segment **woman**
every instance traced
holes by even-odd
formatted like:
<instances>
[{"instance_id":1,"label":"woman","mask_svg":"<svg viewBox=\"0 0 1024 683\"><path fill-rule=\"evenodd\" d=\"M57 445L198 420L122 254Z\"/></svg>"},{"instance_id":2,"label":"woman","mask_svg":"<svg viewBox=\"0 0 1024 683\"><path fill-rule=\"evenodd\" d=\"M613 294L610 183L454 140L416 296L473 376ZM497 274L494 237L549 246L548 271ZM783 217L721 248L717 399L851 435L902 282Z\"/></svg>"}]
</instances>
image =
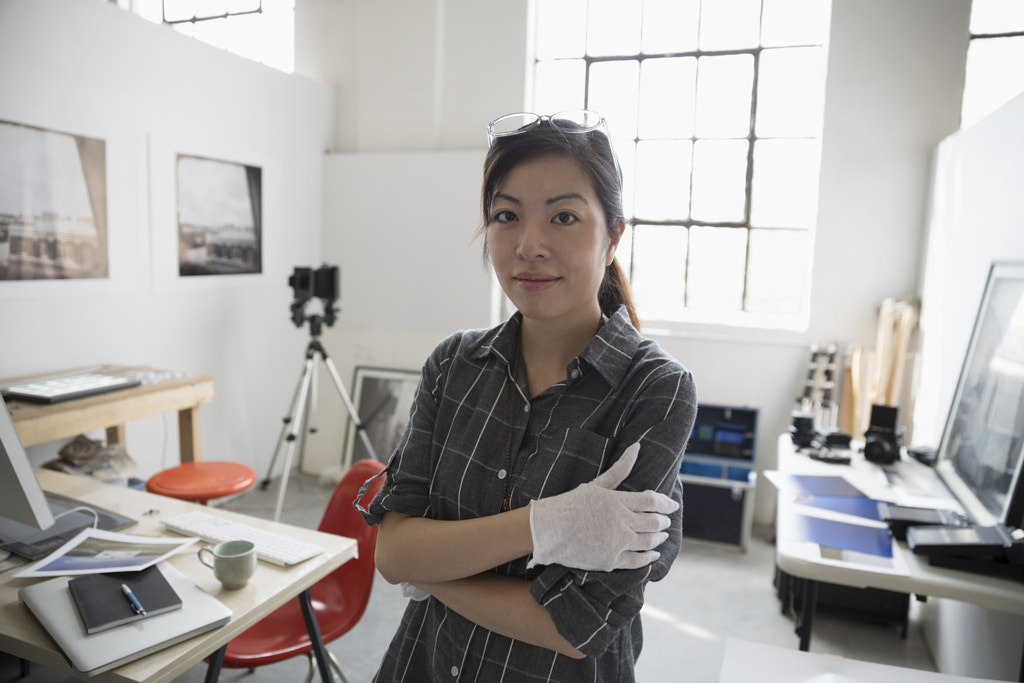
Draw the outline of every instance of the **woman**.
<instances>
[{"instance_id":1,"label":"woman","mask_svg":"<svg viewBox=\"0 0 1024 683\"><path fill-rule=\"evenodd\" d=\"M495 329L458 332L441 343L426 361L407 429L388 466L386 485L364 513L369 523L380 523L375 560L381 575L413 597L377 675L376 681L631 681L643 640L639 616L645 584L666 575L681 542L681 488L676 475L696 411L695 387L689 371L639 334L627 282L614 256L624 230L620 173L601 117L590 111L545 117L516 114L491 123L482 194L484 251L517 313Z\"/></svg>"}]
</instances>

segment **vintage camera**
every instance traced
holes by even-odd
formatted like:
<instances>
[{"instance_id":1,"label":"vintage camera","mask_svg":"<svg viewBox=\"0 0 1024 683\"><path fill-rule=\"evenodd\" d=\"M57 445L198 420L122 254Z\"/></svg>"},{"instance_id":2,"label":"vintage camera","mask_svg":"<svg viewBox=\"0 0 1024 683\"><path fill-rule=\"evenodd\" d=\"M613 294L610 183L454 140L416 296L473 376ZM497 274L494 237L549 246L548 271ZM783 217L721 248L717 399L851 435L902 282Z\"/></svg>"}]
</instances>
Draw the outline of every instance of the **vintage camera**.
<instances>
[{"instance_id":1,"label":"vintage camera","mask_svg":"<svg viewBox=\"0 0 1024 683\"><path fill-rule=\"evenodd\" d=\"M295 267L287 282L293 291L293 301L291 305L292 319L296 326L301 326L306 319L305 310L306 303L314 298L318 298L322 301L324 309L322 319L329 327L335 320L336 309L335 304L340 295L340 270L338 266L323 265L317 268L303 267Z\"/></svg>"},{"instance_id":2,"label":"vintage camera","mask_svg":"<svg viewBox=\"0 0 1024 683\"><path fill-rule=\"evenodd\" d=\"M868 461L879 464L890 464L899 460L903 437L903 428L899 426L899 407L876 404L872 406L869 425L865 432L864 455Z\"/></svg>"}]
</instances>

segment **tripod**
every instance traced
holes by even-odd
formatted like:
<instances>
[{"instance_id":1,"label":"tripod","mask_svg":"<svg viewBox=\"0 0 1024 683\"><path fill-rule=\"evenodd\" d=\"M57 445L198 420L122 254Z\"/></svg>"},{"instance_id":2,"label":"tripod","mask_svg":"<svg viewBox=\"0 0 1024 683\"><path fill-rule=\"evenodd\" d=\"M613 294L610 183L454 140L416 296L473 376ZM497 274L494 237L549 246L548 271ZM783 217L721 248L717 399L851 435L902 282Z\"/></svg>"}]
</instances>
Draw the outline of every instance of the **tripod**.
<instances>
[{"instance_id":1,"label":"tripod","mask_svg":"<svg viewBox=\"0 0 1024 683\"><path fill-rule=\"evenodd\" d=\"M308 423L310 432L316 432L318 380L316 369L317 355L324 362L343 401L358 435L370 456L378 459L370 441L333 362L319 341L323 320L321 315L308 316L310 324L311 339L306 349L304 367L294 393L289 414L284 417L282 429L266 477L261 483L261 488L265 490L269 484L271 474L283 447L287 444L283 474L273 521L279 522L296 444L299 439L303 424Z\"/></svg>"}]
</instances>

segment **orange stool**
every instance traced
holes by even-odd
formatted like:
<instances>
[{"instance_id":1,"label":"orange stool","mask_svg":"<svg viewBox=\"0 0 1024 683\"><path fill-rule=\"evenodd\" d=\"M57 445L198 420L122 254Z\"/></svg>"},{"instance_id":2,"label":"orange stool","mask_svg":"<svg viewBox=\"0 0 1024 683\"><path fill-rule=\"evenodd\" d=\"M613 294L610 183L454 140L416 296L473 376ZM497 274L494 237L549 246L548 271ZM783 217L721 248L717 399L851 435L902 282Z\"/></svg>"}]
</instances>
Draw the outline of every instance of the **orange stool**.
<instances>
[{"instance_id":1,"label":"orange stool","mask_svg":"<svg viewBox=\"0 0 1024 683\"><path fill-rule=\"evenodd\" d=\"M257 473L250 467L240 463L225 461L200 461L182 464L162 471L150 477L146 484L147 491L173 498L205 504L210 500L227 496L245 491L255 483Z\"/></svg>"}]
</instances>

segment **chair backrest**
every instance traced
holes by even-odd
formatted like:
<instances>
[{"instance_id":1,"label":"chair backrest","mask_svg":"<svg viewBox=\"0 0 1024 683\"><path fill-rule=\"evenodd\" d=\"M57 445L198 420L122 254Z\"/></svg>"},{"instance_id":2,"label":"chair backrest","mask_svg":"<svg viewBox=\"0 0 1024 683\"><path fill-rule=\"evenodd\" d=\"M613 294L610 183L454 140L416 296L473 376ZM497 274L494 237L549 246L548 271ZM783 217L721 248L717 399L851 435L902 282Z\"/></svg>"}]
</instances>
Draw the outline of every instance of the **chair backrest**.
<instances>
[{"instance_id":1,"label":"chair backrest","mask_svg":"<svg viewBox=\"0 0 1024 683\"><path fill-rule=\"evenodd\" d=\"M372 459L364 459L354 463L336 487L326 508L318 530L355 539L358 544L358 557L352 559L331 573L338 584L344 586L347 594L354 597L349 607L349 628L360 619L368 603L375 574L374 556L378 527L368 525L354 505L360 489L365 482L385 469L385 464ZM373 481L363 499L367 506L384 484L385 475Z\"/></svg>"}]
</instances>

